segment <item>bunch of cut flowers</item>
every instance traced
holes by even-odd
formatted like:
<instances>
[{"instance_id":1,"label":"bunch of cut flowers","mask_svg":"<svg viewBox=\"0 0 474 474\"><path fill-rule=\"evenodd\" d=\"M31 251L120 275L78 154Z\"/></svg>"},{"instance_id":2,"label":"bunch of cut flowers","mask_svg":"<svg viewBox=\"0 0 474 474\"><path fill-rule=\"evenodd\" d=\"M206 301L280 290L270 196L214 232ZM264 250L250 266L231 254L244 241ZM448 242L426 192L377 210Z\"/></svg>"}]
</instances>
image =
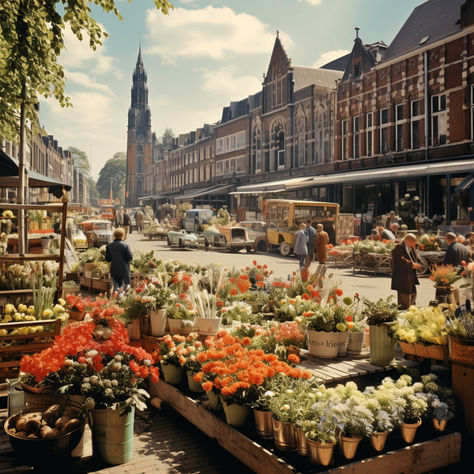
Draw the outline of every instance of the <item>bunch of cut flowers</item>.
<instances>
[{"instance_id":1,"label":"bunch of cut flowers","mask_svg":"<svg viewBox=\"0 0 474 474\"><path fill-rule=\"evenodd\" d=\"M435 287L444 287L448 288L453 286L453 284L460 280L462 277L460 273L457 268L451 265L434 265L431 271L430 279L435 283Z\"/></svg>"}]
</instances>

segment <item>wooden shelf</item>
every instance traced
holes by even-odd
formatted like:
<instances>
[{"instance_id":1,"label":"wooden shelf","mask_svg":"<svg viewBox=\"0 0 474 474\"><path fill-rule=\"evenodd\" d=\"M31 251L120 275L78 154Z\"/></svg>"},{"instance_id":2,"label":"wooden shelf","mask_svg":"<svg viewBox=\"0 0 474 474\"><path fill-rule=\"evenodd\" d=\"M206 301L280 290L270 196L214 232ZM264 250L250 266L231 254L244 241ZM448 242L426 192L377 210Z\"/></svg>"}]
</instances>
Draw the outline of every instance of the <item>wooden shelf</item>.
<instances>
[{"instance_id":1,"label":"wooden shelf","mask_svg":"<svg viewBox=\"0 0 474 474\"><path fill-rule=\"evenodd\" d=\"M14 295L29 294L33 292L33 289L19 289L15 290L0 290L0 296L4 296L5 295L7 296Z\"/></svg>"},{"instance_id":2,"label":"wooden shelf","mask_svg":"<svg viewBox=\"0 0 474 474\"><path fill-rule=\"evenodd\" d=\"M55 204L20 204L0 203L0 208L5 209L13 210L13 209L36 210L45 210L51 212L62 212L63 208L63 203Z\"/></svg>"},{"instance_id":3,"label":"wooden shelf","mask_svg":"<svg viewBox=\"0 0 474 474\"><path fill-rule=\"evenodd\" d=\"M61 259L60 254L27 254L23 255L15 254L9 254L5 255L0 255L0 262L3 261L43 261L51 260L59 262Z\"/></svg>"}]
</instances>

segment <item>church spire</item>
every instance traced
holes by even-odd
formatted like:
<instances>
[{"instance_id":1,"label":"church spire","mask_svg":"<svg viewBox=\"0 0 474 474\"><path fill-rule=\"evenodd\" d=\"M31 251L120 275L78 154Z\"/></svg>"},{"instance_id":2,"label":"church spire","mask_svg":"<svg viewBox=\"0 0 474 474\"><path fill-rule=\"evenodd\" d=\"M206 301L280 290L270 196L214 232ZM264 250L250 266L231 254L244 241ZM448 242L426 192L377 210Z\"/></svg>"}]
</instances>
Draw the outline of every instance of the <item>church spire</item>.
<instances>
[{"instance_id":1,"label":"church spire","mask_svg":"<svg viewBox=\"0 0 474 474\"><path fill-rule=\"evenodd\" d=\"M142 66L143 67L142 55L141 44L141 40L139 44L139 49L138 54L137 61L136 65L138 66Z\"/></svg>"},{"instance_id":2,"label":"church spire","mask_svg":"<svg viewBox=\"0 0 474 474\"><path fill-rule=\"evenodd\" d=\"M148 106L148 97L147 76L143 64L141 42L140 42L136 65L135 69L133 73L133 82L131 94L131 107L143 108Z\"/></svg>"}]
</instances>

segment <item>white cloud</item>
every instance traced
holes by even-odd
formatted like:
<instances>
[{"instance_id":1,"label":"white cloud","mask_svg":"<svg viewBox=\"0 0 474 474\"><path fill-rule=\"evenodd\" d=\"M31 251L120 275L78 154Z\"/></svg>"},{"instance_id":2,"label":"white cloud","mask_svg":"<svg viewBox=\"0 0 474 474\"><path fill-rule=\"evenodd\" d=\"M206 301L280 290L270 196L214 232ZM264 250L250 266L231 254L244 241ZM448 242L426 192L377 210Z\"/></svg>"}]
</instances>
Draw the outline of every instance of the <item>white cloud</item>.
<instances>
[{"instance_id":1,"label":"white cloud","mask_svg":"<svg viewBox=\"0 0 474 474\"><path fill-rule=\"evenodd\" d=\"M70 27L66 27L64 32L65 48L62 52L60 58L60 63L67 68L82 69L86 68L92 72L100 75L112 72L118 72L113 64L114 58L106 54L106 47L104 44L98 47L95 51L90 48L89 43L89 37L85 34L81 42L71 31Z\"/></svg>"},{"instance_id":2,"label":"white cloud","mask_svg":"<svg viewBox=\"0 0 474 474\"><path fill-rule=\"evenodd\" d=\"M321 55L314 64L315 65L312 66L317 68L322 66L349 53L351 52L348 50L342 49L338 49L336 50L332 50L321 54Z\"/></svg>"},{"instance_id":3,"label":"white cloud","mask_svg":"<svg viewBox=\"0 0 474 474\"><path fill-rule=\"evenodd\" d=\"M68 83L73 83L84 87L88 89L91 89L107 93L112 93L108 85L100 83L95 80L89 75L85 73L73 71L66 71L66 77Z\"/></svg>"},{"instance_id":4,"label":"white cloud","mask_svg":"<svg viewBox=\"0 0 474 474\"><path fill-rule=\"evenodd\" d=\"M244 13L237 13L228 7L214 7L210 5L202 9L190 10L179 8L171 12L169 16L164 16L155 9L147 11L146 23L151 45L146 51L161 57L164 62L171 62L179 58L210 58L218 60L225 59L233 55L244 55L267 54L272 48L275 38L275 32L271 31L269 27L254 16ZM293 43L288 35L280 33L286 47Z\"/></svg>"},{"instance_id":5,"label":"white cloud","mask_svg":"<svg viewBox=\"0 0 474 474\"><path fill-rule=\"evenodd\" d=\"M299 0L300 2L302 1L309 4L314 6L318 5L323 1L321 0Z\"/></svg>"},{"instance_id":6,"label":"white cloud","mask_svg":"<svg viewBox=\"0 0 474 474\"><path fill-rule=\"evenodd\" d=\"M256 77L249 75L239 75L235 68L227 66L214 70L209 70L205 69L203 74L204 80L201 86L203 90L213 92L224 93L229 96L234 100L240 100L258 91L261 87L261 83Z\"/></svg>"}]
</instances>

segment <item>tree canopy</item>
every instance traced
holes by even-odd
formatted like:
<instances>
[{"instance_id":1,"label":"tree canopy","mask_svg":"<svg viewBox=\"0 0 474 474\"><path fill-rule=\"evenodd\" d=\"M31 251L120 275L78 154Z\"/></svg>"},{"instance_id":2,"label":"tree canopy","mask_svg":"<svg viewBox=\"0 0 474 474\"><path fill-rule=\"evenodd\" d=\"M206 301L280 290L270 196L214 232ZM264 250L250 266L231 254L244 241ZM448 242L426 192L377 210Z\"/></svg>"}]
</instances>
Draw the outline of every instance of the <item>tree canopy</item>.
<instances>
[{"instance_id":1,"label":"tree canopy","mask_svg":"<svg viewBox=\"0 0 474 474\"><path fill-rule=\"evenodd\" d=\"M90 177L90 163L86 152L75 147L69 147L68 150L71 154L74 164L86 177Z\"/></svg>"},{"instance_id":2,"label":"tree canopy","mask_svg":"<svg viewBox=\"0 0 474 474\"><path fill-rule=\"evenodd\" d=\"M57 61L64 47L64 38L65 28L69 27L74 35L80 40L88 39L90 47L94 50L102 44L102 39L108 35L92 15L92 6L97 6L107 13L111 12L121 19L116 0L0 0L0 81L0 135L12 140L17 138L19 134L18 112L23 104L27 119L36 124L39 99L53 97L64 107L72 105L65 92L65 75L63 66ZM155 5L165 15L174 7L168 0L154 0Z\"/></svg>"},{"instance_id":3,"label":"tree canopy","mask_svg":"<svg viewBox=\"0 0 474 474\"><path fill-rule=\"evenodd\" d=\"M162 145L167 148L171 148L173 143L173 139L175 136L173 130L170 128L166 128L163 134L161 141Z\"/></svg>"},{"instance_id":4,"label":"tree canopy","mask_svg":"<svg viewBox=\"0 0 474 474\"><path fill-rule=\"evenodd\" d=\"M123 152L116 152L112 158L108 160L100 171L98 180L96 184L96 188L100 198L110 198L110 192L112 189L112 197L114 198L118 197L122 203L124 202L126 177L126 154Z\"/></svg>"}]
</instances>

